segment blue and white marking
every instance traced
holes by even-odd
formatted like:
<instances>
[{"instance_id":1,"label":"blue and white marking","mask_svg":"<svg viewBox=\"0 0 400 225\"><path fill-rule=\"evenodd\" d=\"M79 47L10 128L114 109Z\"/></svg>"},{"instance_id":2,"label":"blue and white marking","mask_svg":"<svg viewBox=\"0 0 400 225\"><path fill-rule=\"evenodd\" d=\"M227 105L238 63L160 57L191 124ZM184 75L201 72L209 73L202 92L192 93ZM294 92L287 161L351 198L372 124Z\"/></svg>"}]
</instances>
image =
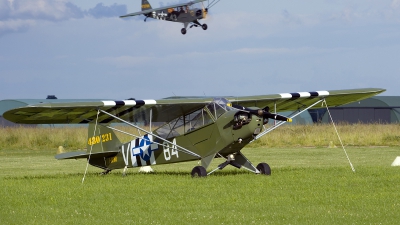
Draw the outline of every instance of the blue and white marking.
<instances>
[{"instance_id":1,"label":"blue and white marking","mask_svg":"<svg viewBox=\"0 0 400 225\"><path fill-rule=\"evenodd\" d=\"M146 134L139 140L139 144L140 145L136 146L135 145L137 141L135 140L131 142L132 150L131 148L132 160L132 164L137 163L136 160L136 156L140 156L141 161L141 165L147 165L147 161L150 161L151 166L152 165L156 164L155 158L153 152L159 149L158 144L154 143L153 140L153 136L151 135Z\"/></svg>"},{"instance_id":2,"label":"blue and white marking","mask_svg":"<svg viewBox=\"0 0 400 225\"><path fill-rule=\"evenodd\" d=\"M148 134L145 135L130 142L126 145L122 145L122 154L124 159L125 165L128 165L129 161L129 155L131 159L131 165L134 167L149 165L155 165L156 163L155 156L154 152L158 150L159 150L159 145L154 142L153 141L153 136Z\"/></svg>"}]
</instances>

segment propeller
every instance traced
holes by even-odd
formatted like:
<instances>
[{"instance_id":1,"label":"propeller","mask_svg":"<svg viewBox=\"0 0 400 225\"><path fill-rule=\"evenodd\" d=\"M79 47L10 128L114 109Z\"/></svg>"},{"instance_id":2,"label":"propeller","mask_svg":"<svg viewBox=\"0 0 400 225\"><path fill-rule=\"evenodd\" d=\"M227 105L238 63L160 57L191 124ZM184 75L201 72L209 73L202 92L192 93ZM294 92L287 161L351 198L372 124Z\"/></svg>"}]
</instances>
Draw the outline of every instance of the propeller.
<instances>
[{"instance_id":1,"label":"propeller","mask_svg":"<svg viewBox=\"0 0 400 225\"><path fill-rule=\"evenodd\" d=\"M207 19L208 15L208 7L204 7L204 4L202 4L203 19Z\"/></svg>"},{"instance_id":2,"label":"propeller","mask_svg":"<svg viewBox=\"0 0 400 225\"><path fill-rule=\"evenodd\" d=\"M202 4L203 8L203 16L205 20L209 15L209 9L210 9L217 4L220 0L212 0L210 3L210 0L208 0L207 3L207 7L204 7L204 4Z\"/></svg>"},{"instance_id":3,"label":"propeller","mask_svg":"<svg viewBox=\"0 0 400 225\"><path fill-rule=\"evenodd\" d=\"M271 113L269 112L269 108L268 106L262 109L252 109L244 107L237 105L233 105L231 106L240 110L248 112L251 114L262 117L265 119L272 119L281 121L292 122L292 119L278 114Z\"/></svg>"}]
</instances>

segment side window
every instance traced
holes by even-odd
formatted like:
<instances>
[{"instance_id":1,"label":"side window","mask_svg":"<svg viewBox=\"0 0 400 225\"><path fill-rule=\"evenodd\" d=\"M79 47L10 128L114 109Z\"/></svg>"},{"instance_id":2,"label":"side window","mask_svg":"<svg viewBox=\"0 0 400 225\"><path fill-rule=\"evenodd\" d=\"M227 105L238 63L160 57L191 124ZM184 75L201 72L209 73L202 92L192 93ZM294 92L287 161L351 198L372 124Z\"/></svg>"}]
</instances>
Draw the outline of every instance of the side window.
<instances>
[{"instance_id":1,"label":"side window","mask_svg":"<svg viewBox=\"0 0 400 225\"><path fill-rule=\"evenodd\" d=\"M165 138L169 138L177 136L184 134L184 124L183 117L180 117L170 122L165 124L156 130L156 133L162 137Z\"/></svg>"},{"instance_id":2,"label":"side window","mask_svg":"<svg viewBox=\"0 0 400 225\"><path fill-rule=\"evenodd\" d=\"M202 109L186 116L185 121L185 131L188 132L197 129L201 127L209 124L213 122L212 118L210 116L205 109Z\"/></svg>"}]
</instances>

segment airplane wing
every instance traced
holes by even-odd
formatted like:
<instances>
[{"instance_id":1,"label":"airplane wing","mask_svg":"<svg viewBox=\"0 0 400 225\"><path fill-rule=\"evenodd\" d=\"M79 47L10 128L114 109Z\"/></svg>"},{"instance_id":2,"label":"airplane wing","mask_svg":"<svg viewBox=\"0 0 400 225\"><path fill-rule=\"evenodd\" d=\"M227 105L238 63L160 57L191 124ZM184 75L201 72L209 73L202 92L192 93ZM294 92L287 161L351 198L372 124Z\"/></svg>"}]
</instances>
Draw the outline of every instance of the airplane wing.
<instances>
[{"instance_id":1,"label":"airplane wing","mask_svg":"<svg viewBox=\"0 0 400 225\"><path fill-rule=\"evenodd\" d=\"M180 99L142 100L104 101L55 103L44 103L36 104L10 110L4 113L3 117L12 122L26 124L83 124L91 122L106 123L121 122L106 114L102 113L97 117L98 110L103 110L120 118L132 122L138 122L149 121L150 109L152 112L152 122L167 122L187 113L195 111L202 108L206 104L212 102L212 98L206 99L198 99L184 100Z\"/></svg>"},{"instance_id":2,"label":"airplane wing","mask_svg":"<svg viewBox=\"0 0 400 225\"><path fill-rule=\"evenodd\" d=\"M154 12L161 10L165 10L171 8L175 8L183 6L189 6L197 3L207 1L205 0L195 0L190 2L182 3L178 4L170 5L163 7L151 9L146 10L133 13L132 13L125 15L119 17L122 18L127 17L134 16L151 13Z\"/></svg>"},{"instance_id":3,"label":"airplane wing","mask_svg":"<svg viewBox=\"0 0 400 225\"><path fill-rule=\"evenodd\" d=\"M325 98L327 103L328 107L333 107L342 105L368 98L386 91L385 89L377 88L365 88L363 89L333 90L329 91L296 92L292 93L283 93L271 95L265 95L253 96L230 98L226 98L234 104L240 105L246 107L251 107L253 106L261 108L268 106L272 111L276 105L277 112L282 111L294 111L298 109L304 108L311 105L316 102L322 98ZM317 105L311 108L322 108L322 105Z\"/></svg>"},{"instance_id":4,"label":"airplane wing","mask_svg":"<svg viewBox=\"0 0 400 225\"><path fill-rule=\"evenodd\" d=\"M15 123L30 124L83 124L91 122L107 123L120 122L114 118L104 113L98 114L98 110L102 110L130 122L137 122L150 121L150 113L152 116L151 122L168 122L178 117L195 111L202 108L206 105L213 101L213 98L180 98L176 99L146 100L101 101L83 102L55 103L43 103L27 106L6 111L3 115L4 118ZM288 93L241 97L227 97L227 99L233 103L246 107L256 107L263 108L267 106L272 110L276 104L277 112L282 111L290 111L309 106L324 97L329 107L337 106L364 99L376 95L385 91L385 89L373 88L361 89L307 92ZM312 108L322 107L321 105L317 105Z\"/></svg>"}]
</instances>

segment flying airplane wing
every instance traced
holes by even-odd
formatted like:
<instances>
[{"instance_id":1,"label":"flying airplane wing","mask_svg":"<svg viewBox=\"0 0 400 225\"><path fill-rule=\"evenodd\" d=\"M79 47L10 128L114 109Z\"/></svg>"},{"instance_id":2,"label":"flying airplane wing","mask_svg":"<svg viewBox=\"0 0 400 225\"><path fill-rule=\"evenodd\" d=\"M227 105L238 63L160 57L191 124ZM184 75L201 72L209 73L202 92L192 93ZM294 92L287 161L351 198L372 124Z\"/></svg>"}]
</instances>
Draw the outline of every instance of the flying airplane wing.
<instances>
[{"instance_id":1,"label":"flying airplane wing","mask_svg":"<svg viewBox=\"0 0 400 225\"><path fill-rule=\"evenodd\" d=\"M125 15L119 17L121 18L127 17L134 16L151 13L154 12L161 10L165 10L171 8L175 8L183 6L189 6L197 3L207 1L205 0L193 0L195 1L191 1L184 3L177 4L171 5L170 5L163 7L151 9L145 10L138 12L132 13Z\"/></svg>"},{"instance_id":2,"label":"flying airplane wing","mask_svg":"<svg viewBox=\"0 0 400 225\"><path fill-rule=\"evenodd\" d=\"M130 122L137 122L150 121L150 114L152 122L168 122L183 115L191 113L199 109L212 102L214 98L179 98L177 99L143 100L103 101L81 102L57 103L44 103L27 106L10 110L4 113L3 117L8 120L16 123L29 124L83 124L91 122L105 123L120 122L114 118L104 113L97 114L99 110L102 110ZM290 111L295 110L309 106L324 97L329 107L341 105L367 98L376 95L385 91L385 89L373 88L367 89L338 90L330 91L300 92L241 97L226 97L231 103L247 107L255 106L261 108L268 106L272 109L276 106L277 112L282 111ZM312 108L322 107L321 105L317 105Z\"/></svg>"}]
</instances>

